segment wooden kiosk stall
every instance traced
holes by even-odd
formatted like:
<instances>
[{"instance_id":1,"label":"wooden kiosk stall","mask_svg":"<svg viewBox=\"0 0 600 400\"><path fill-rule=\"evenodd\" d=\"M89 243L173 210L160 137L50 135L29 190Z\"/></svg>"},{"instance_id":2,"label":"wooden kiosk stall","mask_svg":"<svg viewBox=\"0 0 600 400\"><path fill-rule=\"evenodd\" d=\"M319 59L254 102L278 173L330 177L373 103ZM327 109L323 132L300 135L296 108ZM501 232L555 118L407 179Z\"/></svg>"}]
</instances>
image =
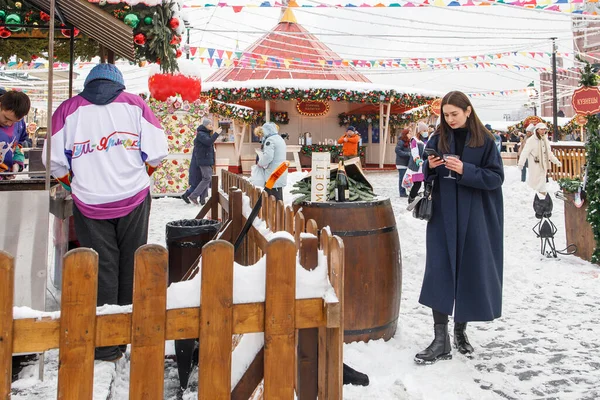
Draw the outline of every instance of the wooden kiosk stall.
<instances>
[{"instance_id":1,"label":"wooden kiosk stall","mask_svg":"<svg viewBox=\"0 0 600 400\"><path fill-rule=\"evenodd\" d=\"M342 115L356 115L360 118L364 116L364 122L357 126L361 136L363 162L382 168L386 164L395 166L394 140L394 129L401 126L394 121L406 123L427 117L427 109L416 112L411 111L427 105L440 94L371 83L368 78L347 63L341 62L341 57L334 52L297 22L291 9L287 8L274 28L259 40L241 52L239 58L223 66L203 82L203 95L215 100L249 107L264 114L264 120L279 123L281 132L289 134L288 147L300 146L293 151L306 155L313 151L306 139L310 137L312 146L328 146L334 160L339 150L337 139L342 136L346 128ZM259 141L250 131L242 143L241 160L253 158L254 149L260 146ZM238 167L240 160L230 158L230 166ZM312 63L306 59L318 60Z\"/></svg>"}]
</instances>

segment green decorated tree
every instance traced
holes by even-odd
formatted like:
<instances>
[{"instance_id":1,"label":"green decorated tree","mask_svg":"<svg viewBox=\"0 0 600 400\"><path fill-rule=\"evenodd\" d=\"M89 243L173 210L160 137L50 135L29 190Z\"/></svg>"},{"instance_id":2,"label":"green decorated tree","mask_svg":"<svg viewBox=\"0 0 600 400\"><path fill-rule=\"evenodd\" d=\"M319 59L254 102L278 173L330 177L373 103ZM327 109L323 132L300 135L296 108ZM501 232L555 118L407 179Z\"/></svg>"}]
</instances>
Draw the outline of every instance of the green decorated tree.
<instances>
[{"instance_id":1,"label":"green decorated tree","mask_svg":"<svg viewBox=\"0 0 600 400\"><path fill-rule=\"evenodd\" d=\"M131 39L135 45L136 61L146 61L160 64L162 71L168 73L178 72L177 59L183 53L178 48L183 30L183 24L178 15L179 5L170 1L154 5L139 4L130 5L125 2L109 5L106 0L101 0L94 4L105 12L122 21L133 29L133 35ZM27 62L44 55L48 50L47 29L39 29L34 26L46 27L49 23L50 16L25 2L10 0L0 0L0 36L0 56L4 61L15 55L20 60ZM76 31L75 57L86 61L99 54L98 45L91 39ZM58 61L68 62L70 57L68 40L55 40L55 54ZM57 30L57 38L67 38L71 35L70 27L64 26L65 29ZM61 26L59 21L55 21L57 27ZM29 27L21 27L17 25L29 25Z\"/></svg>"},{"instance_id":2,"label":"green decorated tree","mask_svg":"<svg viewBox=\"0 0 600 400\"><path fill-rule=\"evenodd\" d=\"M586 144L587 160L587 173L586 194L588 203L587 212L587 219L591 226L594 234L596 245L591 261L594 263L600 262L600 120L597 114L592 114L587 116L587 121L586 128L588 135ZM578 59L585 64L580 79L580 84L583 86L593 87L598 86L598 75L592 70L592 66L586 60Z\"/></svg>"}]
</instances>

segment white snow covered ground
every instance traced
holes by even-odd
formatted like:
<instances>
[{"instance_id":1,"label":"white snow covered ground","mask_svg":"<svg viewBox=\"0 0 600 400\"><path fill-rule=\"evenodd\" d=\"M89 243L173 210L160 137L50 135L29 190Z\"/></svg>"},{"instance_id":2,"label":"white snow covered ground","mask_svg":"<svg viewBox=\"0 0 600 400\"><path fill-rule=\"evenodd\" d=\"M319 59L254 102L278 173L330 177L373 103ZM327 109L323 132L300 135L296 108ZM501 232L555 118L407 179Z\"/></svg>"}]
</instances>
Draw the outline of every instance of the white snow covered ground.
<instances>
[{"instance_id":1,"label":"white snow covered ground","mask_svg":"<svg viewBox=\"0 0 600 400\"><path fill-rule=\"evenodd\" d=\"M425 260L425 223L414 219L406 209L406 200L398 198L398 177L396 172L367 173L376 193L391 198L398 226L402 251L403 279L399 325L395 337L390 340L348 344L344 348L344 359L347 364L369 375L371 383L368 387L344 386L344 400L375 399L459 400L476 399L600 399L600 325L598 321L600 300L600 268L574 256L560 256L558 260L545 258L539 254L539 241L530 229L536 222L532 208L533 193L520 179L520 173L516 167L505 167L506 179L503 187L505 216L503 317L493 322L469 324L467 331L471 342L475 347L474 357L470 360L455 352L453 359L428 366L414 365L413 356L429 344L433 336L433 324L430 310L418 303ZM37 380L36 366L27 367L14 385L13 399L55 399L57 351L46 352L46 379L43 383ZM153 200L149 243L165 244L165 224L173 220L195 218L198 208L179 199L166 198ZM562 201L555 199L552 221L557 225L556 245L559 249L566 247ZM115 400L127 399L129 365L125 364L115 381ZM166 399L179 398L173 394L177 377L173 364L169 361L165 376L169 380L165 383ZM182 398L196 398L190 392ZM555 192L559 187L553 182L551 187Z\"/></svg>"}]
</instances>

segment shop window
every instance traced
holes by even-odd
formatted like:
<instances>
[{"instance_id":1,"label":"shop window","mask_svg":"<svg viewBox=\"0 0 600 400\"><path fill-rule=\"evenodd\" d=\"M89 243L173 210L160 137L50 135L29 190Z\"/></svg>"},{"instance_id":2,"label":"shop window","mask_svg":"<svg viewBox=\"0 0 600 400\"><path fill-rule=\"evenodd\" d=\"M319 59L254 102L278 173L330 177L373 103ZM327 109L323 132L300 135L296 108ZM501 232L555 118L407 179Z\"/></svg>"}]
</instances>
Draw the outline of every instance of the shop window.
<instances>
[{"instance_id":1,"label":"shop window","mask_svg":"<svg viewBox=\"0 0 600 400\"><path fill-rule=\"evenodd\" d=\"M380 143L380 134L379 125L372 125L372 143Z\"/></svg>"}]
</instances>

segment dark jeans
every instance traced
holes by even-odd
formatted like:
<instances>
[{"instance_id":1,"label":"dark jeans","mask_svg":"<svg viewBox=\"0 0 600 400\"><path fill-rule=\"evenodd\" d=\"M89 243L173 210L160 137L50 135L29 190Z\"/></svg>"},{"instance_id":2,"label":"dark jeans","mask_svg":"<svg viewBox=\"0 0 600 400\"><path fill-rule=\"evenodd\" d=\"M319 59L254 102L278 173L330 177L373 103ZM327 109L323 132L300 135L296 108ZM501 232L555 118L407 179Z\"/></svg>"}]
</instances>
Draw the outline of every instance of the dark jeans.
<instances>
[{"instance_id":1,"label":"dark jeans","mask_svg":"<svg viewBox=\"0 0 600 400\"><path fill-rule=\"evenodd\" d=\"M127 215L120 218L101 220L87 218L73 204L73 212L76 235L82 247L91 248L97 252L99 260L97 306L106 304L127 305L132 303L134 268L134 256L137 249L147 243L149 218L151 203L151 198L149 193L144 202ZM95 358L99 360L110 360L119 357L122 351L118 346L96 347Z\"/></svg>"},{"instance_id":2,"label":"dark jeans","mask_svg":"<svg viewBox=\"0 0 600 400\"><path fill-rule=\"evenodd\" d=\"M193 188L189 197L200 197L203 202L205 201L208 193L208 188L210 187L212 174L212 166L200 166L201 178L200 183L194 188Z\"/></svg>"},{"instance_id":3,"label":"dark jeans","mask_svg":"<svg viewBox=\"0 0 600 400\"><path fill-rule=\"evenodd\" d=\"M403 186L402 188L402 182L407 169L405 168L401 169L398 169L399 175L399 193L400 197L406 197L407 195L406 190Z\"/></svg>"},{"instance_id":4,"label":"dark jeans","mask_svg":"<svg viewBox=\"0 0 600 400\"><path fill-rule=\"evenodd\" d=\"M276 199L277 200L282 200L283 202L283 193L282 188L275 188L271 189L265 189L269 196L273 195Z\"/></svg>"},{"instance_id":5,"label":"dark jeans","mask_svg":"<svg viewBox=\"0 0 600 400\"><path fill-rule=\"evenodd\" d=\"M521 181L524 182L526 181L527 170L528 166L528 160L527 160L524 165L521 171Z\"/></svg>"}]
</instances>

